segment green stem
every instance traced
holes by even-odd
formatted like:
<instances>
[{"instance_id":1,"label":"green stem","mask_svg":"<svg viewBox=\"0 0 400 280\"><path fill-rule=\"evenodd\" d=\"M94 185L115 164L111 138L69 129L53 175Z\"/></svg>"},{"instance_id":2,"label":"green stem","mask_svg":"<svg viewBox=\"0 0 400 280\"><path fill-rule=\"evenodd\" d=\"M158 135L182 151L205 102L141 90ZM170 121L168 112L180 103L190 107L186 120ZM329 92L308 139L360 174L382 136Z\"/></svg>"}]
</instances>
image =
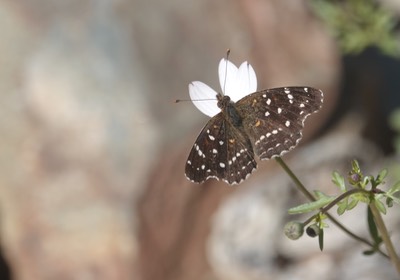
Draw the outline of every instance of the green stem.
<instances>
[{"instance_id":1,"label":"green stem","mask_svg":"<svg viewBox=\"0 0 400 280\"><path fill-rule=\"evenodd\" d=\"M305 187L297 177L280 157L276 157L275 159L289 176L294 182L296 186L308 199L312 201L316 201L316 199ZM374 248L373 244L371 243L367 240L355 234L349 230L338 221L332 216L328 213L326 213L326 216L337 226L347 234L353 238L354 239L367 245L372 248ZM378 252L383 256L387 258L388 258L388 256L378 248Z\"/></svg>"},{"instance_id":2,"label":"green stem","mask_svg":"<svg viewBox=\"0 0 400 280\"><path fill-rule=\"evenodd\" d=\"M281 166L284 170L294 182L297 187L308 199L312 201L316 201L316 198L308 191L297 177L286 164L282 159L281 157L276 157L275 159Z\"/></svg>"},{"instance_id":3,"label":"green stem","mask_svg":"<svg viewBox=\"0 0 400 280\"><path fill-rule=\"evenodd\" d=\"M388 233L387 229L381 215L379 211L373 202L368 205L369 206L373 215L375 222L380 233L382 239L385 245L390 259L394 266L395 266L398 273L400 276L400 260L395 250L391 240Z\"/></svg>"},{"instance_id":4,"label":"green stem","mask_svg":"<svg viewBox=\"0 0 400 280\"><path fill-rule=\"evenodd\" d=\"M325 213L345 198L350 196L356 193L364 193L369 194L369 192L364 189L360 189L356 188L358 189L352 189L348 191L347 191L336 198L330 203L326 206L321 209L321 213Z\"/></svg>"},{"instance_id":5,"label":"green stem","mask_svg":"<svg viewBox=\"0 0 400 280\"><path fill-rule=\"evenodd\" d=\"M336 198L334 200L324 207L320 208L320 213L324 214L328 214L327 212L339 202L343 200L343 199L356 193L362 193L360 192L368 193L370 193L369 192L363 189L352 189L342 194ZM306 225L310 223L314 218L316 216L312 216L304 222L304 225Z\"/></svg>"}]
</instances>

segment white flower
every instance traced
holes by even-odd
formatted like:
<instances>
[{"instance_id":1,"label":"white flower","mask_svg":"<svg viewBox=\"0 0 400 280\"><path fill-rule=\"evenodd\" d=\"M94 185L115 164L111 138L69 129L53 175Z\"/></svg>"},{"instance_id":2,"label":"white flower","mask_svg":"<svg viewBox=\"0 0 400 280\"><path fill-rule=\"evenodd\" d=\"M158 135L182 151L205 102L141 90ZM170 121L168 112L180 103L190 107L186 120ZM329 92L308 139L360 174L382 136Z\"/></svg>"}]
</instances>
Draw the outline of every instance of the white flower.
<instances>
[{"instance_id":1,"label":"white flower","mask_svg":"<svg viewBox=\"0 0 400 280\"><path fill-rule=\"evenodd\" d=\"M230 97L232 101L236 102L245 96L256 91L257 87L257 80L255 72L251 65L246 61L241 64L239 68L238 68L232 63L224 58L220 61L218 70L220 85L222 90L222 94ZM195 106L203 113L211 117L213 117L221 111L217 105L217 92L207 85L199 81L194 81L189 84L189 91L190 97Z\"/></svg>"}]
</instances>

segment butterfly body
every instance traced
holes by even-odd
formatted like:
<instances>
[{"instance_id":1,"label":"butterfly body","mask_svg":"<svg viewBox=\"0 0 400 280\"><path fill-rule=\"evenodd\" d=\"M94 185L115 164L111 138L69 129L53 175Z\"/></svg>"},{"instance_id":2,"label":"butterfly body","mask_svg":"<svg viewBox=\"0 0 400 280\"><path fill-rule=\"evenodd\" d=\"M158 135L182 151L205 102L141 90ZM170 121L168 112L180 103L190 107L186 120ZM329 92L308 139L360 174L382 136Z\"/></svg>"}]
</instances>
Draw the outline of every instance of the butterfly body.
<instances>
[{"instance_id":1,"label":"butterfly body","mask_svg":"<svg viewBox=\"0 0 400 280\"><path fill-rule=\"evenodd\" d=\"M221 110L223 116L225 117L226 121L230 122L233 126L239 128L242 124L242 120L243 118L239 113L236 107L235 102L231 101L230 97L228 96L223 96L223 95L219 93L217 94L217 98L218 102L217 105Z\"/></svg>"},{"instance_id":2,"label":"butterfly body","mask_svg":"<svg viewBox=\"0 0 400 280\"><path fill-rule=\"evenodd\" d=\"M248 177L257 167L254 155L256 154L261 160L265 160L282 155L295 147L301 139L304 122L307 116L321 108L323 97L322 91L309 87L286 87L265 90L253 93L244 97L235 103L228 96L217 93L217 106L222 111L211 118L200 133L190 153L186 164L185 173L188 179L196 183L200 183L210 178L221 179L229 184L238 184Z\"/></svg>"}]
</instances>

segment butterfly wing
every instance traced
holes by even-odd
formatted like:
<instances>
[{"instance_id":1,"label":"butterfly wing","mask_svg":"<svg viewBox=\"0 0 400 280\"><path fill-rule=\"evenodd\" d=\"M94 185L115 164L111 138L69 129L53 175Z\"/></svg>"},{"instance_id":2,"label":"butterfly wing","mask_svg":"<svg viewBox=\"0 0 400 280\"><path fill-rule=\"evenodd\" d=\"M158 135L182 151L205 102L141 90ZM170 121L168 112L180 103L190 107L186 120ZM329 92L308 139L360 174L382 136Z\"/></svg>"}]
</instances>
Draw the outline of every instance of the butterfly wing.
<instances>
[{"instance_id":1,"label":"butterfly wing","mask_svg":"<svg viewBox=\"0 0 400 280\"><path fill-rule=\"evenodd\" d=\"M323 94L320 90L308 87L286 87L263 90L249 95L243 98L236 103L236 108L243 117L243 125L245 130L252 142L254 147L255 153L263 160L269 159L283 154L291 150L298 144L302 137L302 131L305 119L311 114L317 111L321 108L323 100Z\"/></svg>"},{"instance_id":2,"label":"butterfly wing","mask_svg":"<svg viewBox=\"0 0 400 280\"><path fill-rule=\"evenodd\" d=\"M238 184L256 169L257 164L254 158L254 154L250 140L240 129L232 126L225 118L221 112L211 119L201 131L190 153L186 163L185 172L187 178L193 182L200 183L210 178L220 179L230 184Z\"/></svg>"}]
</instances>

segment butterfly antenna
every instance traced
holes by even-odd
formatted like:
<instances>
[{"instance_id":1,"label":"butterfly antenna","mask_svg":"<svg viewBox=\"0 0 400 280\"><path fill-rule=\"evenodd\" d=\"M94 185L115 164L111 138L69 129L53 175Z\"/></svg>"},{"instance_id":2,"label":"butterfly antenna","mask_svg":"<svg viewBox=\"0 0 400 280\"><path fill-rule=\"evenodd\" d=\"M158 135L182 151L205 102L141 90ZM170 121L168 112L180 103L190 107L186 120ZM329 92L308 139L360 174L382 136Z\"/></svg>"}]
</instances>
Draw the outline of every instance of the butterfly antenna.
<instances>
[{"instance_id":1,"label":"butterfly antenna","mask_svg":"<svg viewBox=\"0 0 400 280\"><path fill-rule=\"evenodd\" d=\"M209 98L205 99L177 99L173 102L175 103L186 102L201 101L216 100L216 98Z\"/></svg>"},{"instance_id":2,"label":"butterfly antenna","mask_svg":"<svg viewBox=\"0 0 400 280\"><path fill-rule=\"evenodd\" d=\"M225 88L226 87L227 75L228 61L230 53L230 49L228 47L226 54L226 58L225 73L224 82L223 91L224 95L226 93Z\"/></svg>"}]
</instances>

